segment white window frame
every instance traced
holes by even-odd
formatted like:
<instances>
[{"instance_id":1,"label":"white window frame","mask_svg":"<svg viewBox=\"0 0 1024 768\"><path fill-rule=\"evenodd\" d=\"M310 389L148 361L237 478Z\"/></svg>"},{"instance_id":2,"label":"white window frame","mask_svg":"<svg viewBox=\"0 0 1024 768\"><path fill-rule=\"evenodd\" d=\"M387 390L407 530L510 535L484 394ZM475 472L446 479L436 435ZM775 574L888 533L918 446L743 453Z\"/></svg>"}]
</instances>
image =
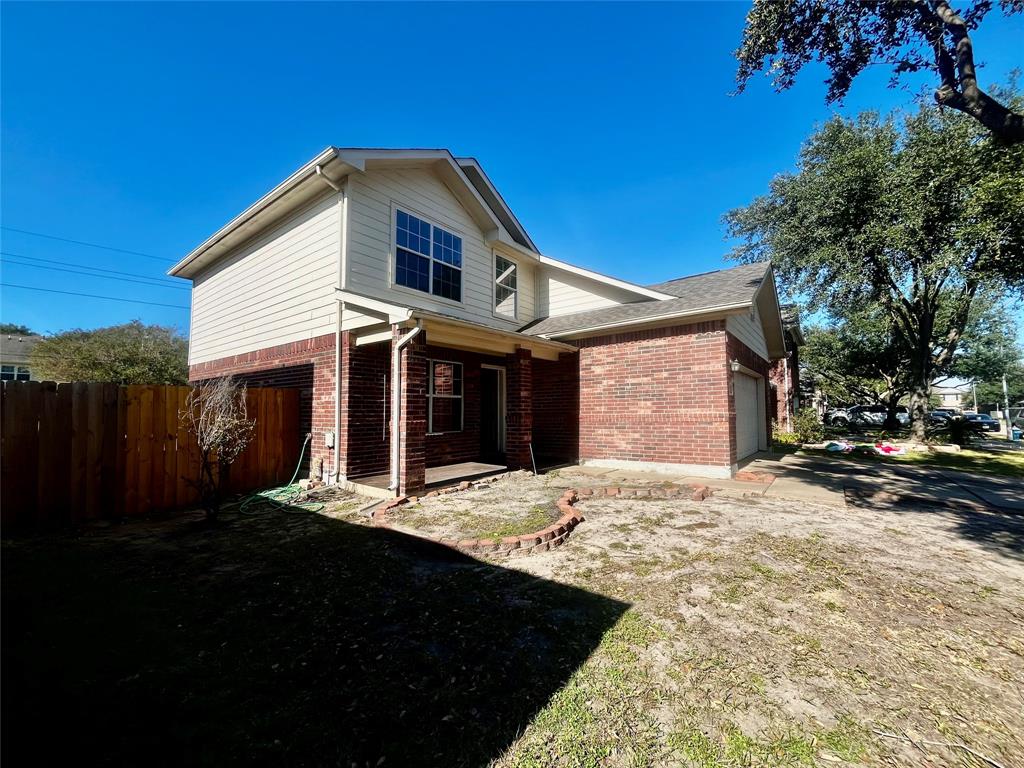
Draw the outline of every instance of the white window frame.
<instances>
[{"instance_id":1,"label":"white window frame","mask_svg":"<svg viewBox=\"0 0 1024 768\"><path fill-rule=\"evenodd\" d=\"M464 306L466 291L465 269L466 255L466 238L461 231L450 226L442 225L410 206L391 201L391 231L390 236L391 250L389 262L389 281L392 289L421 297L426 296L434 300L456 306ZM396 279L397 267L397 216L399 210L425 222L431 227L429 240L430 248L428 280L428 288L426 292L397 283ZM462 266L456 267L434 257L433 233L435 228L459 237L462 243ZM460 297L459 301L433 293L434 263L440 264L459 271L461 276Z\"/></svg>"},{"instance_id":2,"label":"white window frame","mask_svg":"<svg viewBox=\"0 0 1024 768\"><path fill-rule=\"evenodd\" d=\"M0 371L4 376L3 381L27 381L31 380L31 372L29 367L15 364L1 364Z\"/></svg>"},{"instance_id":3,"label":"white window frame","mask_svg":"<svg viewBox=\"0 0 1024 768\"><path fill-rule=\"evenodd\" d=\"M465 430L465 367L462 362L450 360L432 358L427 360L427 417L428 421L427 428L427 435L434 435L457 434ZM433 427L433 403L435 398L459 400L460 416L460 428L456 430L451 430L444 432L435 431ZM440 363L458 366L462 372L460 378L462 387L460 395L439 395L434 393L434 375L433 368L436 363Z\"/></svg>"},{"instance_id":4,"label":"white window frame","mask_svg":"<svg viewBox=\"0 0 1024 768\"><path fill-rule=\"evenodd\" d=\"M492 251L491 279L492 283L492 313L495 317L514 320L518 320L519 294L519 267L520 265L518 261L496 251ZM513 310L512 314L499 311L497 291L499 284L498 279L495 275L497 268L497 261L499 258L513 265L516 282L516 287L513 294Z\"/></svg>"}]
</instances>

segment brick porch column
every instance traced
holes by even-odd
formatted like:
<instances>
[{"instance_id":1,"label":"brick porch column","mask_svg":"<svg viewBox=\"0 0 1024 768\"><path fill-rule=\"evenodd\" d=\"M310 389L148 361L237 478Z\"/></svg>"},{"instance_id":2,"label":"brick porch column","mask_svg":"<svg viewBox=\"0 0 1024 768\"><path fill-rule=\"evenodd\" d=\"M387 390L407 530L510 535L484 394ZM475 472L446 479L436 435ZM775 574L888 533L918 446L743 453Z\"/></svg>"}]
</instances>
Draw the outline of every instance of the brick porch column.
<instances>
[{"instance_id":1,"label":"brick porch column","mask_svg":"<svg viewBox=\"0 0 1024 768\"><path fill-rule=\"evenodd\" d=\"M340 414L339 433L336 437L336 442L339 458L339 471L342 478L347 478L349 471L350 446L352 441L351 429L352 423L352 416L350 392L351 384L352 353L355 345L353 334L349 331L344 331L341 338L340 351L341 355L340 368L340 379L335 395L339 398Z\"/></svg>"},{"instance_id":2,"label":"brick porch column","mask_svg":"<svg viewBox=\"0 0 1024 768\"><path fill-rule=\"evenodd\" d=\"M532 352L527 349L519 349L515 353L507 355L507 367L506 398L507 403L506 432L506 462L510 469L531 469L530 446L532 439L533 417Z\"/></svg>"},{"instance_id":3,"label":"brick porch column","mask_svg":"<svg viewBox=\"0 0 1024 768\"><path fill-rule=\"evenodd\" d=\"M427 365L425 351L425 333L421 332L415 339L404 347L401 354L401 384L399 486L400 496L421 493L425 487L425 439L427 424ZM396 332L393 344L401 337L400 332Z\"/></svg>"}]
</instances>

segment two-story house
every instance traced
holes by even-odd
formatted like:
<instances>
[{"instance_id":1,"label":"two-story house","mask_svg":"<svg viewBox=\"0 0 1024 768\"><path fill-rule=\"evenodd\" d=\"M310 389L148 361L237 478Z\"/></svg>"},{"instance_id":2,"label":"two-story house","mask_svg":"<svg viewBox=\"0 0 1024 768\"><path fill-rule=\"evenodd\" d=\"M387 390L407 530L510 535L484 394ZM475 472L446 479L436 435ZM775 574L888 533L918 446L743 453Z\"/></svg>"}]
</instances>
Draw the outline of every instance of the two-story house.
<instances>
[{"instance_id":1,"label":"two-story house","mask_svg":"<svg viewBox=\"0 0 1024 768\"><path fill-rule=\"evenodd\" d=\"M253 385L295 386L304 390L304 426L313 433L312 460L328 481L352 481L387 474L395 494L422 491L429 468L474 461L509 467L530 467L532 462L581 462L616 467L663 469L715 477L730 477L740 459L768 446L770 410L769 363L785 354L782 323L770 264L750 264L644 287L544 256L475 159L454 157L448 150L331 149L319 154L187 255L169 273L193 281L189 373L193 381L232 373Z\"/></svg>"}]
</instances>

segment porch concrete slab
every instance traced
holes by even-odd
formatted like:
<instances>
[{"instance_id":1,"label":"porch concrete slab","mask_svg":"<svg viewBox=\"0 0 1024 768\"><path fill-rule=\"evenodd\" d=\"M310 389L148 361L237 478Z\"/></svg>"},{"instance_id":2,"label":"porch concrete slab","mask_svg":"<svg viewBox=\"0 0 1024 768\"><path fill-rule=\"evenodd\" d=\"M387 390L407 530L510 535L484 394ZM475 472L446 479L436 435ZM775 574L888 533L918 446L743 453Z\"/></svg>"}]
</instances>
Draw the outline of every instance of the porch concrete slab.
<instances>
[{"instance_id":1,"label":"porch concrete slab","mask_svg":"<svg viewBox=\"0 0 1024 768\"><path fill-rule=\"evenodd\" d=\"M481 477L507 471L507 466L478 462L463 462L459 463L429 468L425 470L425 484L428 488L432 486L453 484L453 482ZM392 498L395 492L387 491L391 476L387 473L354 478L345 485L351 490L373 496L384 498ZM384 496L374 492L385 491Z\"/></svg>"},{"instance_id":2,"label":"porch concrete slab","mask_svg":"<svg viewBox=\"0 0 1024 768\"><path fill-rule=\"evenodd\" d=\"M427 486L443 484L478 476L501 473L507 470L507 466L478 462L462 462L426 469L425 480Z\"/></svg>"}]
</instances>

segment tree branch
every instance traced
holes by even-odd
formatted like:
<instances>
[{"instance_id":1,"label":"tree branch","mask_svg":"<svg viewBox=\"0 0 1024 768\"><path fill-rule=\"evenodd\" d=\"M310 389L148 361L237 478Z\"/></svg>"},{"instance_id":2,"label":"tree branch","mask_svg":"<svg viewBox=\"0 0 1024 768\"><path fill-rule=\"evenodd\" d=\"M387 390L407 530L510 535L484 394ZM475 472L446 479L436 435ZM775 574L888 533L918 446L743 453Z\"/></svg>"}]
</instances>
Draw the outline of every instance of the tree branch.
<instances>
[{"instance_id":1,"label":"tree branch","mask_svg":"<svg viewBox=\"0 0 1024 768\"><path fill-rule=\"evenodd\" d=\"M953 41L953 53L949 51L942 40L935 41L936 66L942 83L935 92L935 99L938 104L960 111L974 118L1000 139L1009 144L1024 142L1024 116L1014 112L980 89L977 80L972 43L966 22L951 8L946 0L937 0L933 5L934 12Z\"/></svg>"}]
</instances>

